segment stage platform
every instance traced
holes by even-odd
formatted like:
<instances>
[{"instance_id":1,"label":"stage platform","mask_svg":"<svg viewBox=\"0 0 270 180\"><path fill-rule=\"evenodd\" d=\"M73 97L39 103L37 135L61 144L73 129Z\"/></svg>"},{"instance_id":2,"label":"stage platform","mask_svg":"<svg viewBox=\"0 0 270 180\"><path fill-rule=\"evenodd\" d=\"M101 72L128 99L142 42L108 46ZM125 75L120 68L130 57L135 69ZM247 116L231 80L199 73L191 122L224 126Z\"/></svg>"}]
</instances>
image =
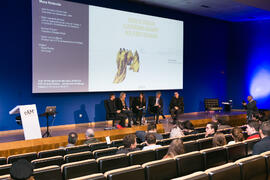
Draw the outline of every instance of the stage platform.
<instances>
[{"instance_id":1,"label":"stage platform","mask_svg":"<svg viewBox=\"0 0 270 180\"><path fill-rule=\"evenodd\" d=\"M29 140L25 141L24 138L23 131L21 130L4 131L0 132L0 156L7 156L15 154L25 153L30 152L36 152L49 149L58 148L67 144L67 134L70 132L74 132L79 133L78 144L82 144L85 139L84 134L87 128L92 128L95 132L95 137L101 141L105 141L105 136L110 136L112 140L123 138L125 135L129 134L134 133L139 130L146 130L146 126L133 126L132 128L128 128L111 130L104 130L105 127L111 127L111 122L97 122L95 123L74 124L72 125L56 126L50 127L50 130L52 137L33 140ZM211 119L214 114L219 118L227 120L230 125L235 126L244 124L246 120L246 112L238 110L227 113L221 112L201 112L185 113L181 115L179 120L183 121L190 120L195 127L204 127ZM168 114L165 119L160 119L160 124L158 124L158 132L161 133L165 132L169 132L172 127L172 120ZM43 134L47 129L45 127L41 128ZM149 120L153 117L148 117Z\"/></svg>"}]
</instances>

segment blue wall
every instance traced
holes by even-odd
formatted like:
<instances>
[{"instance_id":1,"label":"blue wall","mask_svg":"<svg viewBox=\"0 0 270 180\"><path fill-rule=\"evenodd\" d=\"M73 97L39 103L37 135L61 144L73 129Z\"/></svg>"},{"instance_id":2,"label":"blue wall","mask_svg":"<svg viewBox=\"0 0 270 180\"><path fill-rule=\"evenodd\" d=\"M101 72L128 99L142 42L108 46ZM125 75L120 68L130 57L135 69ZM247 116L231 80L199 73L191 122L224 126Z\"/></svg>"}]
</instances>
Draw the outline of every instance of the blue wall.
<instances>
[{"instance_id":1,"label":"blue wall","mask_svg":"<svg viewBox=\"0 0 270 180\"><path fill-rule=\"evenodd\" d=\"M235 107L241 107L242 100L246 100L247 95L251 95L257 100L257 104L260 109L270 109L270 32L270 20L263 20L261 21L248 22L238 23L232 23L230 29L231 42L230 43L230 52L228 62L228 98L233 99Z\"/></svg>"},{"instance_id":2,"label":"blue wall","mask_svg":"<svg viewBox=\"0 0 270 180\"><path fill-rule=\"evenodd\" d=\"M4 1L1 5L1 14L0 18L2 25L0 29L1 35L1 57L0 76L1 80L0 97L0 131L18 129L22 128L14 122L15 115L11 116L8 113L13 107L19 104L36 104L39 113L43 113L47 105L56 105L58 113L54 125L62 125L67 124L82 123L105 120L105 112L103 102L107 97L109 93L86 93L42 94L32 94L32 69L31 14L31 5L30 0L25 1L16 1L16 7L13 1ZM228 53L229 33L229 23L197 16L185 14L158 8L126 3L105 3L96 1L97 5L133 11L170 18L184 20L184 90L180 90L180 95L184 96L185 106L185 112L193 112L203 110L203 99L209 97L219 97L223 101L226 97L226 73L227 75L226 62ZM164 107L165 114L168 114L168 105L174 91L162 91L163 97L165 102ZM82 112L84 116L80 119L74 118L74 114L78 115L78 112ZM145 96L154 95L156 91L147 91ZM45 126L45 118L40 117L41 126ZM137 95L137 92L127 92L127 96L133 95ZM162 66L160 69L161 75L167 75L162 73ZM116 91L116 96L120 93Z\"/></svg>"}]
</instances>

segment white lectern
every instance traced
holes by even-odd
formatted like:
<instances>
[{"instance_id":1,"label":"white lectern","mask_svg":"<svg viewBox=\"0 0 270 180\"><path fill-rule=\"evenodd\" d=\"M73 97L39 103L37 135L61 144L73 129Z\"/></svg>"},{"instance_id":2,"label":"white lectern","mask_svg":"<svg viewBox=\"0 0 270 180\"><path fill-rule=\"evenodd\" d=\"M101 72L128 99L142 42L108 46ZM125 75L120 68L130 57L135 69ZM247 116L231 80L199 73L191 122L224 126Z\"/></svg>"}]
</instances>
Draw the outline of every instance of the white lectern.
<instances>
[{"instance_id":1,"label":"white lectern","mask_svg":"<svg viewBox=\"0 0 270 180\"><path fill-rule=\"evenodd\" d=\"M11 115L20 113L21 118L23 127L25 140L35 139L42 138L40 126L39 122L38 115L35 104L31 105L19 105L12 109L9 113Z\"/></svg>"}]
</instances>

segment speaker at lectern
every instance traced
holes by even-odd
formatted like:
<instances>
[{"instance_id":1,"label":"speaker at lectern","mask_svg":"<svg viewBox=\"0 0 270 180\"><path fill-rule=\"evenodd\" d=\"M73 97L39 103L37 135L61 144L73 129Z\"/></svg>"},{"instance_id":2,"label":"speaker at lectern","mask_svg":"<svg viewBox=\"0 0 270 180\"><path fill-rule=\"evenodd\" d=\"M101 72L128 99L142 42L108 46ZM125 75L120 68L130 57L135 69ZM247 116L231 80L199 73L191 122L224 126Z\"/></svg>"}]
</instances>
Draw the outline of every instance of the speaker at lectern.
<instances>
[{"instance_id":1,"label":"speaker at lectern","mask_svg":"<svg viewBox=\"0 0 270 180\"><path fill-rule=\"evenodd\" d=\"M40 126L36 106L35 104L31 105L19 105L12 109L9 113L10 115L19 113L21 117L22 126L23 126L25 140L35 139L42 138Z\"/></svg>"}]
</instances>

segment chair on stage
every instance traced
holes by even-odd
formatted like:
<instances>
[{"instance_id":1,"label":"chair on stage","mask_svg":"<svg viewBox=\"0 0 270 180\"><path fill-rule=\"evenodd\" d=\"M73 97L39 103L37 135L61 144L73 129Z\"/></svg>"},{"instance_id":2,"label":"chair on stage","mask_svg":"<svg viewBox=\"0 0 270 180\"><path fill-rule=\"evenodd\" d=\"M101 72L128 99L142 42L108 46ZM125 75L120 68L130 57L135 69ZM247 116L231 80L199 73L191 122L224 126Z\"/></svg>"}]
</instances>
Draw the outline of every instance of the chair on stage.
<instances>
[{"instance_id":1,"label":"chair on stage","mask_svg":"<svg viewBox=\"0 0 270 180\"><path fill-rule=\"evenodd\" d=\"M110 100L104 100L104 105L106 113L107 128L109 129L109 121L112 121L112 127L116 126L115 125L115 122L117 119L116 113L111 113L109 112L109 108L108 101Z\"/></svg>"},{"instance_id":2,"label":"chair on stage","mask_svg":"<svg viewBox=\"0 0 270 180\"><path fill-rule=\"evenodd\" d=\"M222 106L221 108L219 104L219 99L217 98L205 98L204 101L205 111L220 111L222 110Z\"/></svg>"}]
</instances>

